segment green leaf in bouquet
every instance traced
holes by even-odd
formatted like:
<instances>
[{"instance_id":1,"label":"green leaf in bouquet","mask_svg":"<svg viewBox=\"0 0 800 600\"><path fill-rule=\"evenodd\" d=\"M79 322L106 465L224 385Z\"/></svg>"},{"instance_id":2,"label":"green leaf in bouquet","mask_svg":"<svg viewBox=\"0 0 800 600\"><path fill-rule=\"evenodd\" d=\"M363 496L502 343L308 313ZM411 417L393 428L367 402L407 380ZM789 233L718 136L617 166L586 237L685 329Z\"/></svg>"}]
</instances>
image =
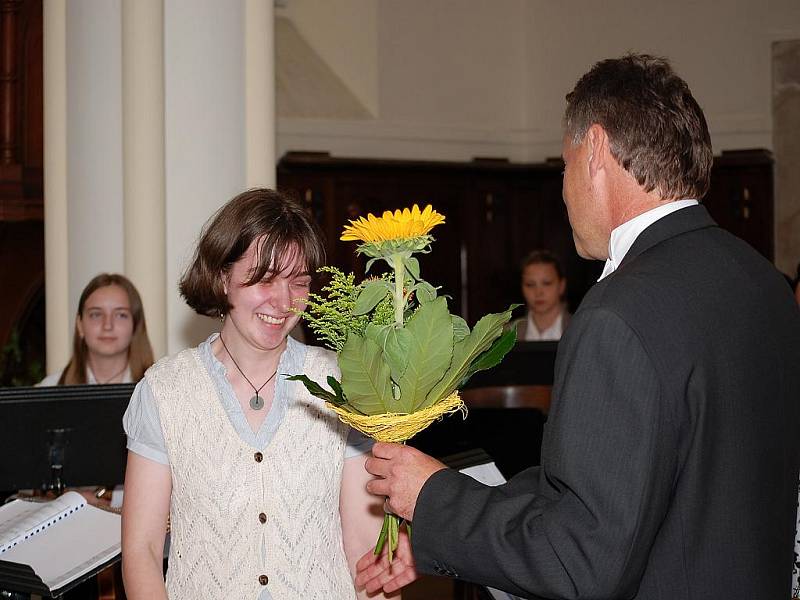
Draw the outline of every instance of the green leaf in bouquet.
<instances>
[{"instance_id":1,"label":"green leaf in bouquet","mask_svg":"<svg viewBox=\"0 0 800 600\"><path fill-rule=\"evenodd\" d=\"M461 388L468 380L475 373L482 370L487 370L499 364L504 357L513 347L516 341L516 329L512 328L502 333L500 337L496 339L488 349L480 355L470 364L466 374L459 383L458 387Z\"/></svg>"},{"instance_id":2,"label":"green leaf in bouquet","mask_svg":"<svg viewBox=\"0 0 800 600\"><path fill-rule=\"evenodd\" d=\"M470 334L470 330L468 325L466 321L461 317L457 315L450 315L453 323L453 329L454 343L458 343Z\"/></svg>"},{"instance_id":3,"label":"green leaf in bouquet","mask_svg":"<svg viewBox=\"0 0 800 600\"><path fill-rule=\"evenodd\" d=\"M494 313L486 315L478 321L469 335L454 345L452 361L449 368L442 378L429 392L425 401L419 408L426 408L456 390L462 380L467 374L471 364L478 356L488 349L503 332L503 326L509 321L513 307L501 313Z\"/></svg>"},{"instance_id":4,"label":"green leaf in bouquet","mask_svg":"<svg viewBox=\"0 0 800 600\"><path fill-rule=\"evenodd\" d=\"M367 314L377 306L379 302L385 298L391 291L389 282L382 279L376 279L365 284L356 301L353 310L353 314L357 316Z\"/></svg>"},{"instance_id":5,"label":"green leaf in bouquet","mask_svg":"<svg viewBox=\"0 0 800 600\"><path fill-rule=\"evenodd\" d=\"M395 404L392 395L389 367L383 359L383 353L381 349L373 340L350 334L339 356L339 364L342 375L341 386L349 406L367 415L374 415L392 411Z\"/></svg>"},{"instance_id":6,"label":"green leaf in bouquet","mask_svg":"<svg viewBox=\"0 0 800 600\"><path fill-rule=\"evenodd\" d=\"M334 394L326 390L320 385L305 375L294 375L292 376L287 376L285 380L294 381L301 381L311 395L338 406L343 404L336 393Z\"/></svg>"},{"instance_id":7,"label":"green leaf in bouquet","mask_svg":"<svg viewBox=\"0 0 800 600\"><path fill-rule=\"evenodd\" d=\"M430 284L424 281L420 281L415 287L417 298L420 304L424 304L429 303L436 299L437 295L436 289Z\"/></svg>"},{"instance_id":8,"label":"green leaf in bouquet","mask_svg":"<svg viewBox=\"0 0 800 600\"><path fill-rule=\"evenodd\" d=\"M395 328L393 324L384 325L380 325L373 323L371 323L366 326L364 333L364 337L373 341L382 349L385 347L387 337L390 331Z\"/></svg>"},{"instance_id":9,"label":"green leaf in bouquet","mask_svg":"<svg viewBox=\"0 0 800 600\"><path fill-rule=\"evenodd\" d=\"M335 392L337 400L336 405L346 405L346 400L340 382L334 377L329 375L327 378L327 381L332 390Z\"/></svg>"},{"instance_id":10,"label":"green leaf in bouquet","mask_svg":"<svg viewBox=\"0 0 800 600\"><path fill-rule=\"evenodd\" d=\"M424 403L429 391L442 377L447 371L453 356L453 327L445 298L441 297L429 303L421 305L407 323L405 328L413 337L408 353L408 364L402 376L397 382L401 389L401 402L404 412L414 412Z\"/></svg>"},{"instance_id":11,"label":"green leaf in bouquet","mask_svg":"<svg viewBox=\"0 0 800 600\"><path fill-rule=\"evenodd\" d=\"M407 368L409 360L410 352L413 341L413 336L411 332L404 328L387 327L388 332L385 338L383 347L384 351L384 357L390 368L391 374L391 378L396 382L400 380Z\"/></svg>"},{"instance_id":12,"label":"green leaf in bouquet","mask_svg":"<svg viewBox=\"0 0 800 600\"><path fill-rule=\"evenodd\" d=\"M412 256L405 261L406 270L409 275L414 281L418 281L420 278L420 268L418 260Z\"/></svg>"}]
</instances>

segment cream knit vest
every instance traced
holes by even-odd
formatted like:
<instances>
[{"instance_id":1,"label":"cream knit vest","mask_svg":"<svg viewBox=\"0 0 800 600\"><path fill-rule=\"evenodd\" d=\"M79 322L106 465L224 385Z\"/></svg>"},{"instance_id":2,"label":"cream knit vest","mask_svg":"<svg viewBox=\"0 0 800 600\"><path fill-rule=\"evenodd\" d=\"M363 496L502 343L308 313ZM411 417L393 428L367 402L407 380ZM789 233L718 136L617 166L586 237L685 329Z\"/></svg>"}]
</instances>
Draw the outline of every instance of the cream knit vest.
<instances>
[{"instance_id":1,"label":"cream knit vest","mask_svg":"<svg viewBox=\"0 0 800 600\"><path fill-rule=\"evenodd\" d=\"M286 416L266 449L256 449L243 442L231 424L217 396L216 389L195 348L158 362L145 375L156 399L170 463L172 479L171 516L171 544L167 582L168 596L173 600L226 599L256 600L266 586L274 600L316 599L335 600L356 597L344 554L338 505L346 429L321 402L308 394L300 382L287 382L289 394ZM336 371L334 354L324 350L308 346L303 372L318 382Z\"/></svg>"}]
</instances>

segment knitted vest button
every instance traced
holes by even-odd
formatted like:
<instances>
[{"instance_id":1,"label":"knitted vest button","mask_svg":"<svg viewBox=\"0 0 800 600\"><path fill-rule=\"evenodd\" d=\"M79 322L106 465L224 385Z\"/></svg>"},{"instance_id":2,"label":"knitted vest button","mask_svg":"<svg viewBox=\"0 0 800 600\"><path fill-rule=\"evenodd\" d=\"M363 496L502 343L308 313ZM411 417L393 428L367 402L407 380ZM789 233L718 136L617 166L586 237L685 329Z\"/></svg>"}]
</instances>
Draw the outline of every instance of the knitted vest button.
<instances>
[{"instance_id":1,"label":"knitted vest button","mask_svg":"<svg viewBox=\"0 0 800 600\"><path fill-rule=\"evenodd\" d=\"M259 520L262 524L266 522L267 518L266 514L262 512L262 513L259 514L258 518Z\"/></svg>"},{"instance_id":2,"label":"knitted vest button","mask_svg":"<svg viewBox=\"0 0 800 600\"><path fill-rule=\"evenodd\" d=\"M263 586L265 586L267 585L269 580L267 576L265 575L260 575L258 579L260 584Z\"/></svg>"},{"instance_id":3,"label":"knitted vest button","mask_svg":"<svg viewBox=\"0 0 800 600\"><path fill-rule=\"evenodd\" d=\"M263 458L263 454L260 452L256 452L254 455L254 457L255 461L259 463L262 462Z\"/></svg>"}]
</instances>

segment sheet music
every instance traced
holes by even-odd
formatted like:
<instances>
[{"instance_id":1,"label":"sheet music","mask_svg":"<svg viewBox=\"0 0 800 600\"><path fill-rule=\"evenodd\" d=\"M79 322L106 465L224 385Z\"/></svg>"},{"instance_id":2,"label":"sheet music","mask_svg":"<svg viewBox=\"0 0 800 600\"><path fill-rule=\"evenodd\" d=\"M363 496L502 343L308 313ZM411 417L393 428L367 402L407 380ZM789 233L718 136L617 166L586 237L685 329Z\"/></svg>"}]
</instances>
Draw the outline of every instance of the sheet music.
<instances>
[{"instance_id":1,"label":"sheet music","mask_svg":"<svg viewBox=\"0 0 800 600\"><path fill-rule=\"evenodd\" d=\"M86 500L76 492L67 492L60 497L46 502L35 502L20 500L15 500L5 505L0 508L0 555L33 536L41 533L57 522L86 506Z\"/></svg>"},{"instance_id":2,"label":"sheet music","mask_svg":"<svg viewBox=\"0 0 800 600\"><path fill-rule=\"evenodd\" d=\"M120 553L121 549L121 520L120 515L99 509L88 504L57 521L45 530L19 543L10 550L0 554L1 560L30 565L45 584L52 590L60 588Z\"/></svg>"},{"instance_id":3,"label":"sheet music","mask_svg":"<svg viewBox=\"0 0 800 600\"><path fill-rule=\"evenodd\" d=\"M494 462L490 462L464 468L459 471L469 476L483 484L491 486L496 486L505 483L506 481L502 474L496 466Z\"/></svg>"}]
</instances>

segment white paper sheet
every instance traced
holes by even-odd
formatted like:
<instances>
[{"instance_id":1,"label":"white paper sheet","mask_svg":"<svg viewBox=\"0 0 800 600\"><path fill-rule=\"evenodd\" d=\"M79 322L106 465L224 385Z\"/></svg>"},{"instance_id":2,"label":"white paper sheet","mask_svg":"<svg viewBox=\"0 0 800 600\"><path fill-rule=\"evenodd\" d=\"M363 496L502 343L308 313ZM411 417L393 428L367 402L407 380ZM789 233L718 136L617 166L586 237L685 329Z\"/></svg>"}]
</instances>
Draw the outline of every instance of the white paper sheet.
<instances>
[{"instance_id":1,"label":"white paper sheet","mask_svg":"<svg viewBox=\"0 0 800 600\"><path fill-rule=\"evenodd\" d=\"M85 505L53 523L41 531L22 541L12 548L0 554L0 560L30 565L45 584L52 590L58 589L116 556L121 550L121 516L89 505ZM55 502L39 503L15 501L0 509L0 524L6 525L9 515L22 514L29 520L36 510L40 510L40 515L48 515L54 511L62 508L62 503L51 506Z\"/></svg>"}]
</instances>

